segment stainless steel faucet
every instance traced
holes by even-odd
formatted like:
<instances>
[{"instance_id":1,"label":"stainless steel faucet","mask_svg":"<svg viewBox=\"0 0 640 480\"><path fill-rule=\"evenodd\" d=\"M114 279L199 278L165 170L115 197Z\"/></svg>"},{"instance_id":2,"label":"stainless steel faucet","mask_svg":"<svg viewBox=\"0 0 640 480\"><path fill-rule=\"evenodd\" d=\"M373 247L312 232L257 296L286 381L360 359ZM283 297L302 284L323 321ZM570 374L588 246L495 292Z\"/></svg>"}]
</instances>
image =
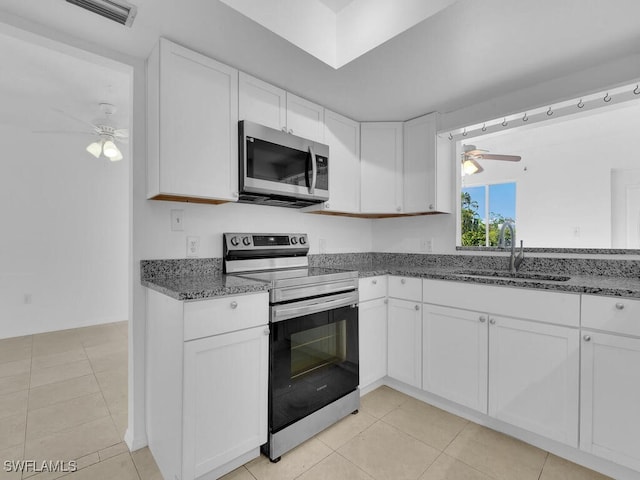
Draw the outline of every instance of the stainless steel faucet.
<instances>
[{"instance_id":1,"label":"stainless steel faucet","mask_svg":"<svg viewBox=\"0 0 640 480\"><path fill-rule=\"evenodd\" d=\"M518 271L525 257L524 255L523 242L521 239L520 244L520 251L517 257L515 255L515 243L516 241L515 226L512 221L508 220L502 224L500 229L498 246L501 248L505 248L505 228L509 228L511 235L511 252L509 264L509 272L514 273Z\"/></svg>"}]
</instances>

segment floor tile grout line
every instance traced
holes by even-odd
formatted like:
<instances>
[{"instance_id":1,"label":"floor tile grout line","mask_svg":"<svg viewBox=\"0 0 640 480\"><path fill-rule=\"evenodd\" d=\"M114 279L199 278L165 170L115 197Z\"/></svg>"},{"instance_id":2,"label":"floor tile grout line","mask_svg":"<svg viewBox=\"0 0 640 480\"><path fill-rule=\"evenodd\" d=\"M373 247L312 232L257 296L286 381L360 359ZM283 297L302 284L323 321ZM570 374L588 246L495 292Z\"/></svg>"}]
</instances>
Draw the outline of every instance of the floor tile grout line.
<instances>
[{"instance_id":1,"label":"floor tile grout line","mask_svg":"<svg viewBox=\"0 0 640 480\"><path fill-rule=\"evenodd\" d=\"M375 480L375 477L374 477L367 472L361 467L353 462L348 458L336 450L335 453L357 468L358 469L363 472L368 476Z\"/></svg>"},{"instance_id":2,"label":"floor tile grout line","mask_svg":"<svg viewBox=\"0 0 640 480\"><path fill-rule=\"evenodd\" d=\"M538 480L540 480L544 471L544 468L548 460L550 453L548 452L546 452L545 460L543 463L542 467L538 476Z\"/></svg>"}]
</instances>

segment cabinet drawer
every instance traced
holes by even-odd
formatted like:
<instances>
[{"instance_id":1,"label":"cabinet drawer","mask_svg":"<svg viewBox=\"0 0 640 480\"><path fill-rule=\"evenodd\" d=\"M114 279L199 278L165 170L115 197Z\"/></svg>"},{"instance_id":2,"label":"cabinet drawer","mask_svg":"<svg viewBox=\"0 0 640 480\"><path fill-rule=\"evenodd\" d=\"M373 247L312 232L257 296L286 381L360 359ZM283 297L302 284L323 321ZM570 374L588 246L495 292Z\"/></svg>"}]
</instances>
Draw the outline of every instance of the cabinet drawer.
<instances>
[{"instance_id":1,"label":"cabinet drawer","mask_svg":"<svg viewBox=\"0 0 640 480\"><path fill-rule=\"evenodd\" d=\"M363 278L359 279L359 299L361 302L377 298L387 297L387 275L383 276L378 276Z\"/></svg>"},{"instance_id":2,"label":"cabinet drawer","mask_svg":"<svg viewBox=\"0 0 640 480\"><path fill-rule=\"evenodd\" d=\"M232 296L226 296L215 299L185 303L184 308L184 341L215 335L268 324L268 291L253 294Z\"/></svg>"},{"instance_id":3,"label":"cabinet drawer","mask_svg":"<svg viewBox=\"0 0 640 480\"><path fill-rule=\"evenodd\" d=\"M423 284L423 302L524 319L575 327L579 327L580 317L580 296L576 294L554 292L524 288L482 285L465 282L444 281L424 279Z\"/></svg>"},{"instance_id":4,"label":"cabinet drawer","mask_svg":"<svg viewBox=\"0 0 640 480\"><path fill-rule=\"evenodd\" d=\"M604 330L623 334L640 336L640 301L626 298L582 295L582 327Z\"/></svg>"},{"instance_id":5,"label":"cabinet drawer","mask_svg":"<svg viewBox=\"0 0 640 480\"><path fill-rule=\"evenodd\" d=\"M388 287L389 297L404 299L414 301L421 302L422 298L422 279L417 278L394 276L389 276Z\"/></svg>"}]
</instances>

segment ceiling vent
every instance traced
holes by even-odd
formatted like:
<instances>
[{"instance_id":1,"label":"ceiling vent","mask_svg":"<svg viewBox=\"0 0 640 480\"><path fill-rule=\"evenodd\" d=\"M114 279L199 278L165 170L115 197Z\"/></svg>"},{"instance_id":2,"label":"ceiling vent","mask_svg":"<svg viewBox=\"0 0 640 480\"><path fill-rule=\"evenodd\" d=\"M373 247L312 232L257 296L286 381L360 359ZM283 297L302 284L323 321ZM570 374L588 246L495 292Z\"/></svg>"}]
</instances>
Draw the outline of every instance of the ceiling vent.
<instances>
[{"instance_id":1,"label":"ceiling vent","mask_svg":"<svg viewBox=\"0 0 640 480\"><path fill-rule=\"evenodd\" d=\"M97 14L130 28L137 13L137 7L122 0L66 0L67 2L78 6Z\"/></svg>"}]
</instances>

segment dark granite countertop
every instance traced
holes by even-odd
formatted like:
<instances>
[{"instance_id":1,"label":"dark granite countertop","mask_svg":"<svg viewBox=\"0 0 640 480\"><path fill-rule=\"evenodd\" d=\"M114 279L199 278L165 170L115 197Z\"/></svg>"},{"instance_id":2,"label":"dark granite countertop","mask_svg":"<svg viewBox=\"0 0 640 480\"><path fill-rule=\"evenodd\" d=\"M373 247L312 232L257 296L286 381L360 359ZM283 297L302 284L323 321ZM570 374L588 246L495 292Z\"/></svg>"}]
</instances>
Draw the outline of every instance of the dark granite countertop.
<instances>
[{"instance_id":1,"label":"dark granite countertop","mask_svg":"<svg viewBox=\"0 0 640 480\"><path fill-rule=\"evenodd\" d=\"M142 279L142 285L180 301L200 300L213 297L265 291L269 289L269 284L236 276L215 272L198 275L165 276Z\"/></svg>"},{"instance_id":2,"label":"dark granite countertop","mask_svg":"<svg viewBox=\"0 0 640 480\"><path fill-rule=\"evenodd\" d=\"M339 268L347 270L358 270L360 278L386 274L411 277L503 286L540 289L554 291L580 293L610 296L640 298L640 278L596 275L579 275L567 274L570 278L566 281L558 281L520 278L505 278L472 276L464 273L469 268L417 267L378 263L370 264L354 264L332 265L333 268Z\"/></svg>"}]
</instances>

